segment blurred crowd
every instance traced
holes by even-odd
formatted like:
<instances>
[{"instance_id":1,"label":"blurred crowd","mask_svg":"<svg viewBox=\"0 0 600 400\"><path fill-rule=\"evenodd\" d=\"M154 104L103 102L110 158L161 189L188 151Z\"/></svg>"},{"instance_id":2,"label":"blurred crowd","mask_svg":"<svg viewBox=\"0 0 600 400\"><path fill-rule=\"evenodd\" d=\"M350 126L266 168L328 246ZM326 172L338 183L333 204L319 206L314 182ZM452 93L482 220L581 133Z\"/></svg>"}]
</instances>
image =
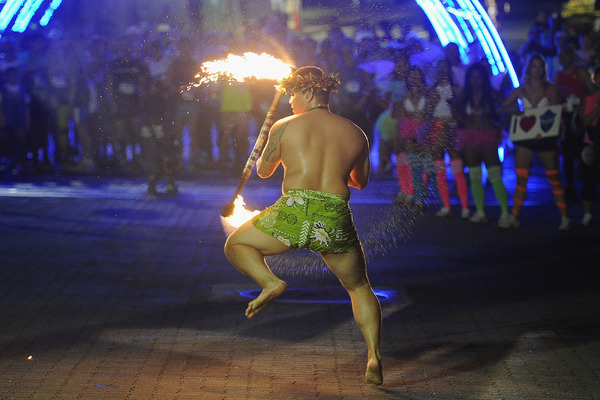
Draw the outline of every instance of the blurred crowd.
<instances>
[{"instance_id":1,"label":"blurred crowd","mask_svg":"<svg viewBox=\"0 0 600 400\"><path fill-rule=\"evenodd\" d=\"M517 227L518 212L509 212L497 146L514 147L506 135L507 120L522 111L521 96L509 105L506 101L515 89L506 75L494 75L485 55L476 45L465 56L454 42L442 47L436 39L427 40L413 30L410 21L365 23L348 31L333 19L323 40L288 30L286 18L276 12L258 26L246 28L244 34L182 32L167 25L141 23L110 35L70 35L58 29L39 30L17 35L4 35L0 40L0 166L5 175L57 172L96 174L106 170L138 171L149 176L148 193L156 194L156 182L166 176L168 193L176 193L177 170L216 170L240 173L249 152L251 135L259 129L274 94L272 82L246 82L233 85L214 83L195 86L202 62L245 52L266 52L297 66L314 65L339 74L341 85L331 99L331 110L353 121L364 130L378 154L376 177L398 179L397 204L421 207L431 185L442 203L438 216L451 215L449 195L459 195L462 216L476 222L486 221L482 195L482 164L501 206L501 227ZM532 57L544 60L543 85L556 85L564 110L560 136L556 141L556 168L561 168L558 187L555 177L548 177L562 217L561 228L568 225L561 189L567 200L578 200L576 180L579 168L593 164L597 173L596 137L587 134L596 121L585 121L583 110L587 97L599 91L593 80L600 61L596 29L575 29L555 13L540 11L522 47L511 55L524 87ZM468 186L476 209L474 214L469 210ZM278 108L278 118L289 113L289 107ZM582 162L582 150L592 153ZM590 184L595 185L595 177L589 170ZM589 186L584 200L590 201ZM446 178L448 165L453 173Z\"/></svg>"}]
</instances>

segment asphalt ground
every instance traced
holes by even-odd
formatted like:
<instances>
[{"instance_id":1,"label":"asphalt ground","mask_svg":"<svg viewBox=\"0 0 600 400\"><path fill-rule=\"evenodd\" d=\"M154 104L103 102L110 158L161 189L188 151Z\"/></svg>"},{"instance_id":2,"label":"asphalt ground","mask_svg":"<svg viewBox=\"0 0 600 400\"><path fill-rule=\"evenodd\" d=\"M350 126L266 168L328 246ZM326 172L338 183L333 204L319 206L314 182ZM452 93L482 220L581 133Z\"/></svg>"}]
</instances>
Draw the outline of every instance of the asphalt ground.
<instances>
[{"instance_id":1,"label":"asphalt ground","mask_svg":"<svg viewBox=\"0 0 600 400\"><path fill-rule=\"evenodd\" d=\"M269 259L274 271L287 281L289 290L251 321L243 317L247 302L259 292L257 286L230 266L223 253L225 236L219 212L233 197L239 178L206 172L181 176L178 196L147 197L145 179L133 176L83 176L61 175L26 177L0 181L0 399L509 399L600 399L600 317L598 311L599 227L578 227L583 210L577 202L568 204L574 223L571 232L558 232L559 218L548 186L538 168L534 170L520 230L502 230L495 225L500 212L488 184L485 189L489 223L475 224L460 219L457 199L453 197L454 217L434 217L439 205L433 195L422 212L393 205L396 183L393 179L373 180L363 191L353 191L351 204L359 233L364 241L370 279L381 301L383 312L382 348L385 383L380 388L365 384L366 347L353 319L347 295L317 256L301 250ZM252 176L242 193L250 209L261 209L280 195L279 177L264 181ZM514 172L506 168L505 179L510 194L514 189Z\"/></svg>"}]
</instances>

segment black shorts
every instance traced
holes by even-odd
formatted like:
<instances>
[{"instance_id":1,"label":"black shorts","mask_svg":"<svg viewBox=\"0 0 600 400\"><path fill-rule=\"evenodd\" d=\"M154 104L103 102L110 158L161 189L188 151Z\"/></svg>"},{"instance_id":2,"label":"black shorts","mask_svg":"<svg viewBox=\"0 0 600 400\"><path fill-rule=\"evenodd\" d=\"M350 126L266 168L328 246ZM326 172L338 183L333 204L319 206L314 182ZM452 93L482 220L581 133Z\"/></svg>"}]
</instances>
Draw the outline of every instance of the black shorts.
<instances>
[{"instance_id":1,"label":"black shorts","mask_svg":"<svg viewBox=\"0 0 600 400\"><path fill-rule=\"evenodd\" d=\"M552 138L533 139L523 140L514 143L518 147L523 147L536 152L554 151L558 151L557 138L552 137Z\"/></svg>"}]
</instances>

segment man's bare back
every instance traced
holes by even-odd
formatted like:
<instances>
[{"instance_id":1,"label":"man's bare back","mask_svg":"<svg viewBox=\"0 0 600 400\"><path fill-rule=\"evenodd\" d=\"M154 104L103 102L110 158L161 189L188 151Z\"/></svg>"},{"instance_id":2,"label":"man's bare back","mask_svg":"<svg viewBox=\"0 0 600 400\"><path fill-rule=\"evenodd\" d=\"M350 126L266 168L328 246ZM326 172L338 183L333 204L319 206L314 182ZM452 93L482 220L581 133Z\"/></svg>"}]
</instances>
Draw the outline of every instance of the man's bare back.
<instances>
[{"instance_id":1,"label":"man's bare back","mask_svg":"<svg viewBox=\"0 0 600 400\"><path fill-rule=\"evenodd\" d=\"M292 189L308 189L337 194L350 198L349 186L362 188L367 184L370 168L369 157L369 148L366 136L363 131L349 120L331 113L327 108L317 108L282 119L273 125L265 150L257 164L258 175L264 178L269 177L280 162L284 167L283 192Z\"/></svg>"}]
</instances>

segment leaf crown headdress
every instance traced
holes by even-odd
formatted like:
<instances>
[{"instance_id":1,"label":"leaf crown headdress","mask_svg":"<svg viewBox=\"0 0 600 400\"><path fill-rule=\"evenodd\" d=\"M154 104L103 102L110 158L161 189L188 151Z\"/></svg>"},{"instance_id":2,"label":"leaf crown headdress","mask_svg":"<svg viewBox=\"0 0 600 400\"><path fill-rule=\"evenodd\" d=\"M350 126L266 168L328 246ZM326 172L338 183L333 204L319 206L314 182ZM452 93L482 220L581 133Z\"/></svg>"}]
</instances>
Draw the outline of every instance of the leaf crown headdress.
<instances>
[{"instance_id":1,"label":"leaf crown headdress","mask_svg":"<svg viewBox=\"0 0 600 400\"><path fill-rule=\"evenodd\" d=\"M316 76L310 72L305 75L298 75L293 73L279 81L277 88L280 91L285 94L289 94L306 91L307 90L313 91L317 89L321 89L327 91L337 92L337 86L341 83L338 78L338 74L324 74L320 76Z\"/></svg>"}]
</instances>

